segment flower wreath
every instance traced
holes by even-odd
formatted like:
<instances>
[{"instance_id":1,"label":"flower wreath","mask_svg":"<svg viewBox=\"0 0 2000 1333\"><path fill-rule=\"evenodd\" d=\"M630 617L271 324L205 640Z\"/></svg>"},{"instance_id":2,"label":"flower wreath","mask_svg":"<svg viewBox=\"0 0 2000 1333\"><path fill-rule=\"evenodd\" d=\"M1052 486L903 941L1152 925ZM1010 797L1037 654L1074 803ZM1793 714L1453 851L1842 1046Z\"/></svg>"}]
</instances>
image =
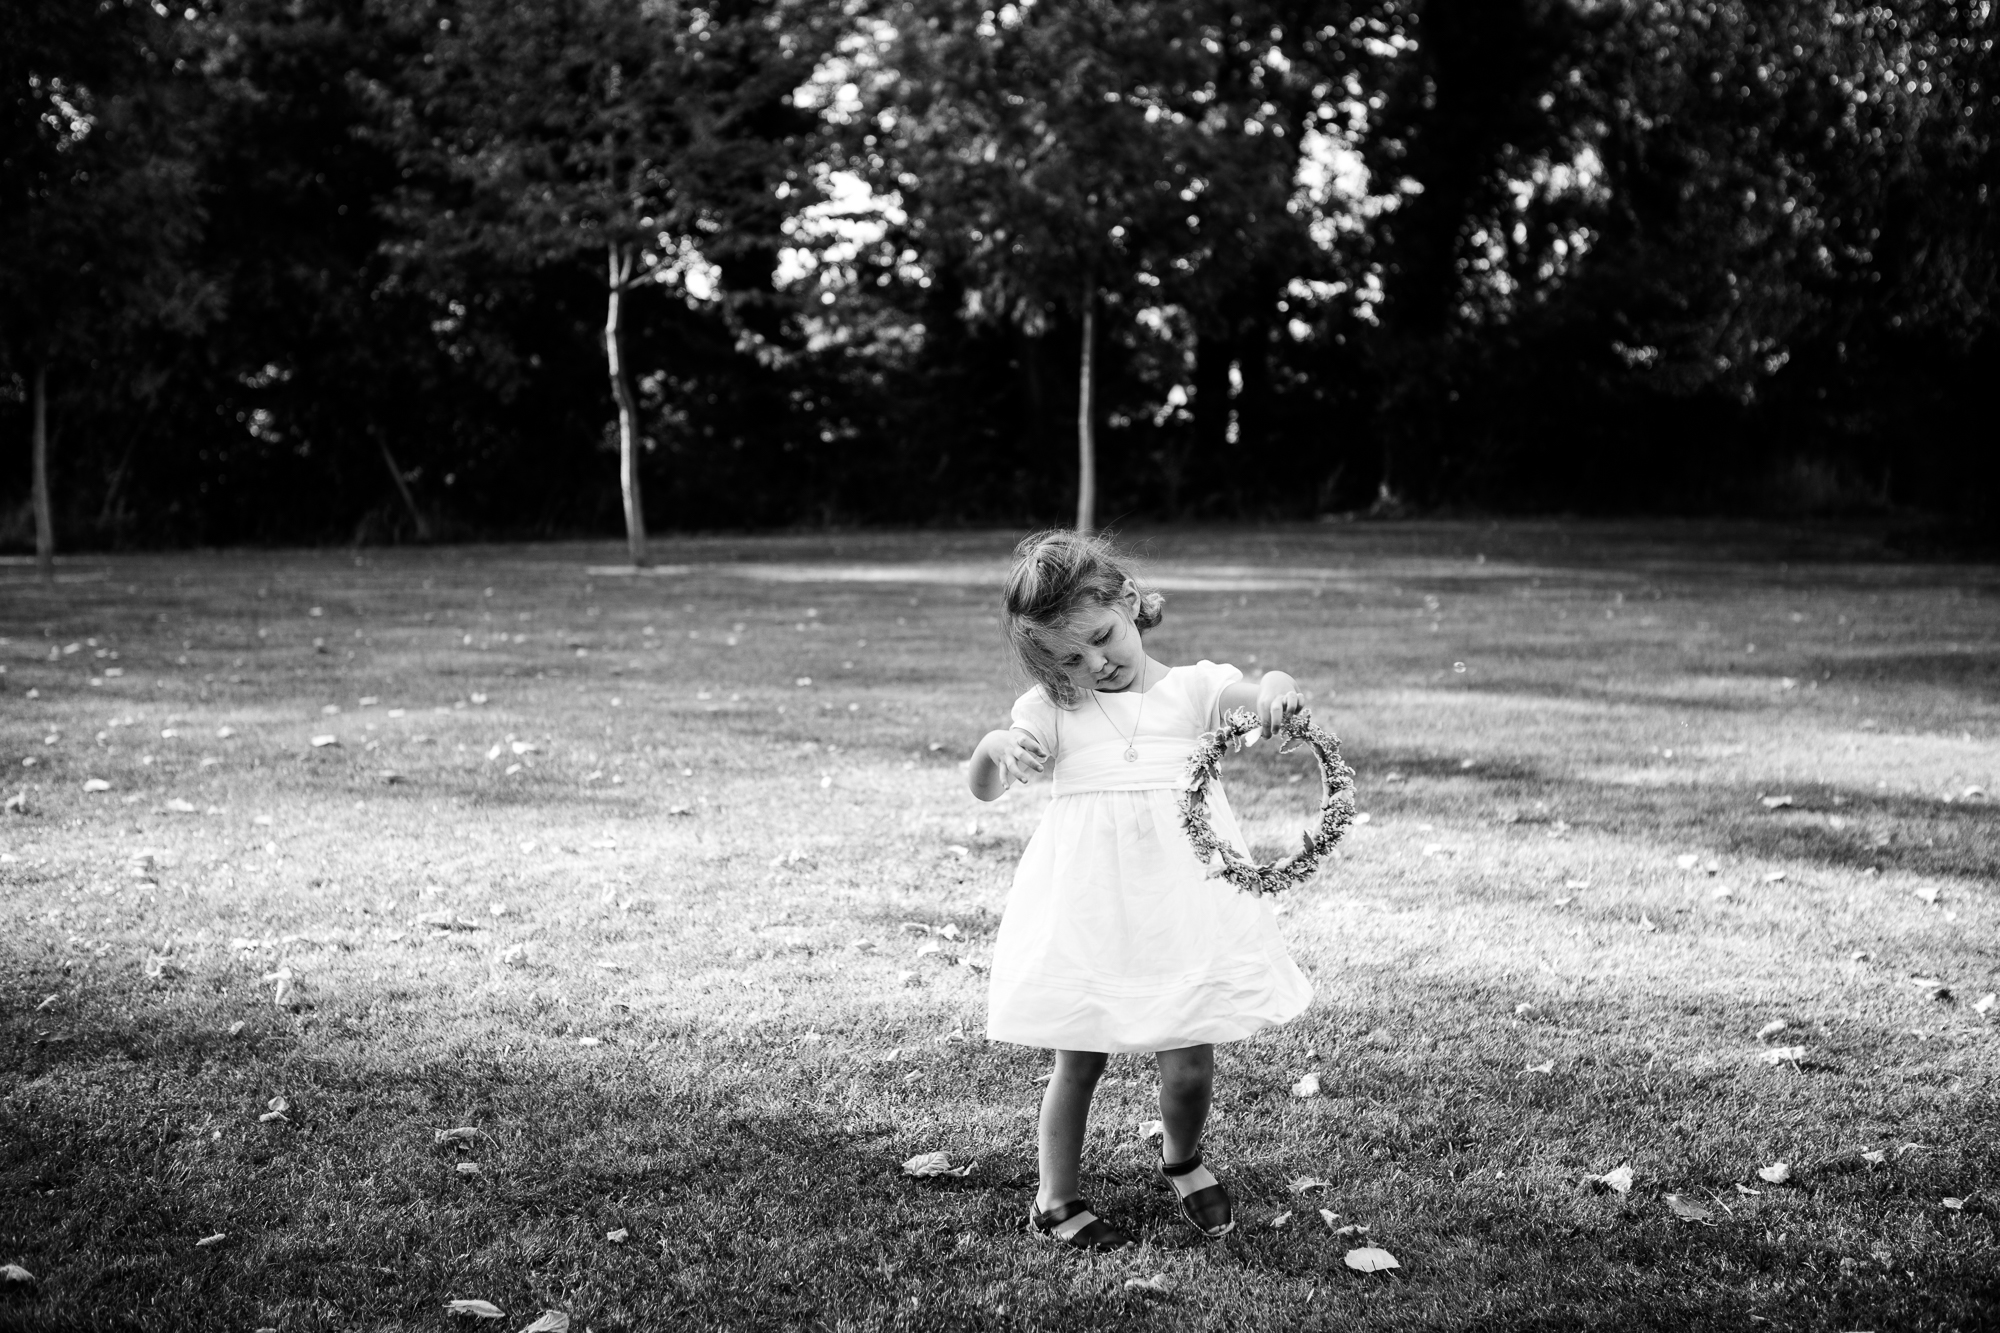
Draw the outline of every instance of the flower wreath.
<instances>
[{"instance_id":1,"label":"flower wreath","mask_svg":"<svg viewBox=\"0 0 2000 1333\"><path fill-rule=\"evenodd\" d=\"M1209 784L1217 778L1220 756L1242 738L1254 735L1261 727L1254 713L1243 707L1226 714L1221 727L1204 735L1190 758L1178 805L1184 832L1200 857L1213 866L1209 876L1226 878L1241 890L1271 895L1311 879L1324 855L1341 839L1354 814L1354 773L1341 757L1337 737L1315 724L1302 712L1274 729L1281 738L1280 753L1292 753L1302 745L1310 747L1319 761L1322 797L1315 825L1303 833L1301 850L1266 864L1251 861L1210 828L1207 805Z\"/></svg>"}]
</instances>

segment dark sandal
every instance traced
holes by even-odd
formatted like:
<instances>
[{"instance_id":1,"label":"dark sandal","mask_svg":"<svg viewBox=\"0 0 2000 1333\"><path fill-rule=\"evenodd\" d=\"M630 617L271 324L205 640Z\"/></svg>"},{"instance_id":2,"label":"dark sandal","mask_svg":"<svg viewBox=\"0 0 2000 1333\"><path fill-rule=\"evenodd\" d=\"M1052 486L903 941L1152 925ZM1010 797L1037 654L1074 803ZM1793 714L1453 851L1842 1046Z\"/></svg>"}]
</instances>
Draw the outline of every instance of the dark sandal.
<instances>
[{"instance_id":1,"label":"dark sandal","mask_svg":"<svg viewBox=\"0 0 2000 1333\"><path fill-rule=\"evenodd\" d=\"M1202 1155L1198 1152L1183 1163L1169 1164L1162 1159L1160 1171L1176 1194L1183 1217L1207 1238L1216 1239L1229 1233L1236 1225L1231 1198L1225 1186L1204 1168ZM1209 1182L1186 1192L1181 1189L1181 1178L1195 1174Z\"/></svg>"},{"instance_id":2,"label":"dark sandal","mask_svg":"<svg viewBox=\"0 0 2000 1333\"><path fill-rule=\"evenodd\" d=\"M1086 1200L1077 1199L1042 1213L1032 1201L1027 1222L1034 1233L1075 1249L1092 1252L1117 1250L1132 1243L1131 1238L1096 1216Z\"/></svg>"}]
</instances>

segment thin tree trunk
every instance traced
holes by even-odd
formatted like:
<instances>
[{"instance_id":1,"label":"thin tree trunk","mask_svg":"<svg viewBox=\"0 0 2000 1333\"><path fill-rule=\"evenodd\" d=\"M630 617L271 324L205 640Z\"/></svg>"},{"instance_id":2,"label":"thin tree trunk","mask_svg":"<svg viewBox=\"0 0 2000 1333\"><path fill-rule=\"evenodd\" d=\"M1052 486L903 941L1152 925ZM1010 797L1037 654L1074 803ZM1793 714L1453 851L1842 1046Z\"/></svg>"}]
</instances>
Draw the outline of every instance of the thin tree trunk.
<instances>
[{"instance_id":1,"label":"thin tree trunk","mask_svg":"<svg viewBox=\"0 0 2000 1333\"><path fill-rule=\"evenodd\" d=\"M42 577L52 582L54 573L54 532L48 473L46 365L37 365L34 371L32 425L33 504L36 527L36 553Z\"/></svg>"},{"instance_id":2,"label":"thin tree trunk","mask_svg":"<svg viewBox=\"0 0 2000 1333\"><path fill-rule=\"evenodd\" d=\"M431 538L431 531L427 520L418 506L404 476L385 439L378 432L374 432L380 451L398 492L415 525L417 539L421 542L428 542Z\"/></svg>"},{"instance_id":3,"label":"thin tree trunk","mask_svg":"<svg viewBox=\"0 0 2000 1333\"><path fill-rule=\"evenodd\" d=\"M646 534L640 485L636 405L626 370L621 302L633 269L632 247L613 243L608 250L609 276L605 343L609 375L619 418L619 443L622 492L630 555L634 567L647 566Z\"/></svg>"},{"instance_id":4,"label":"thin tree trunk","mask_svg":"<svg viewBox=\"0 0 2000 1333\"><path fill-rule=\"evenodd\" d=\"M1084 286L1082 317L1077 433L1079 456L1079 471L1076 530L1088 534L1095 530L1097 480L1094 431L1095 329L1095 296L1094 275L1087 275Z\"/></svg>"}]
</instances>

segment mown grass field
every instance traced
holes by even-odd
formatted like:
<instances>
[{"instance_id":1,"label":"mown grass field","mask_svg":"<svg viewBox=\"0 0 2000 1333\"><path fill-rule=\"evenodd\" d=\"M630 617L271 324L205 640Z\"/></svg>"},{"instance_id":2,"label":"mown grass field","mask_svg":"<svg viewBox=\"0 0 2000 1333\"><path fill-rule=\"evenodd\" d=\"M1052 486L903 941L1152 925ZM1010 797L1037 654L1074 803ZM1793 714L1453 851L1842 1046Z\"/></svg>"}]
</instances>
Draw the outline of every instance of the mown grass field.
<instances>
[{"instance_id":1,"label":"mown grass field","mask_svg":"<svg viewBox=\"0 0 2000 1333\"><path fill-rule=\"evenodd\" d=\"M1135 1127L1153 1114L1149 1062L1114 1057L1084 1163L1090 1196L1145 1244L1088 1262L1024 1236L1042 1054L983 1042L985 962L1014 861L1048 796L1041 786L982 807L965 793L960 762L1019 690L998 654L993 589L1012 533L661 542L664 573L616 575L611 545L78 559L52 589L16 565L0 569L0 776L26 809L0 815L0 1258L35 1275L0 1287L4 1329L520 1329L549 1309L593 1330L814 1328L1967 1329L2000 1320L2000 1008L1978 1006L2000 978L2000 568L1896 563L1861 533L1520 523L1139 534L1171 602L1154 655L1292 670L1346 746L1367 815L1330 869L1280 909L1319 999L1304 1020L1221 1051L1210 1155L1237 1194L1243 1226L1212 1246L1178 1223ZM1267 745L1229 762L1237 809L1274 846L1302 826L1312 785ZM931 1149L974 1164L965 1178L908 1179L899 1164ZM1342 1263L1363 1239L1403 1265L1368 1275ZM447 1316L455 1298L504 1308L497 1325ZM1583 1183L1629 1165L1629 1193Z\"/></svg>"}]
</instances>

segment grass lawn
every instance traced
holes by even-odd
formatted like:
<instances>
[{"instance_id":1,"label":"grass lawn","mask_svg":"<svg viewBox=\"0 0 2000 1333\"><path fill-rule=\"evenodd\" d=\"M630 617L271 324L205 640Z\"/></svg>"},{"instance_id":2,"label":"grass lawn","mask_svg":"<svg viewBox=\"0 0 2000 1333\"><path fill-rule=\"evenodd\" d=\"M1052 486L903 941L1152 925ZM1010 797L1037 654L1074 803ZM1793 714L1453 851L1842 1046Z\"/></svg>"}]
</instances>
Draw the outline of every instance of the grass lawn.
<instances>
[{"instance_id":1,"label":"grass lawn","mask_svg":"<svg viewBox=\"0 0 2000 1333\"><path fill-rule=\"evenodd\" d=\"M965 792L960 762L1020 689L999 654L994 586L1014 533L662 541L663 573L617 574L614 545L80 558L48 589L18 564L0 570L0 778L26 809L0 815L0 1258L36 1279L0 1283L0 1329L519 1329L553 1309L581 1330L823 1328L1992 1329L2000 1296L2000 948L2000 568L1896 563L1862 534L1693 525L1467 524L1140 533L1170 604L1154 655L1290 669L1343 740L1367 816L1323 874L1279 907L1318 1000L1301 1021L1221 1050L1210 1156L1239 1198L1239 1231L1208 1245L1177 1220L1137 1126L1155 1114L1150 1060L1113 1057L1084 1161L1089 1196L1144 1244L1086 1261L1025 1236L1042 1053L984 1042L984 969L1014 863L1048 796L1039 786L983 807ZM1238 812L1275 849L1302 828L1314 786L1265 745L1226 764ZM900 1163L936 1149L970 1174L915 1180ZM1393 1252L1401 1269L1363 1274L1342 1258L1363 1243ZM449 1300L492 1301L504 1322L450 1318ZM1585 1183L1628 1166L1629 1193Z\"/></svg>"}]
</instances>

